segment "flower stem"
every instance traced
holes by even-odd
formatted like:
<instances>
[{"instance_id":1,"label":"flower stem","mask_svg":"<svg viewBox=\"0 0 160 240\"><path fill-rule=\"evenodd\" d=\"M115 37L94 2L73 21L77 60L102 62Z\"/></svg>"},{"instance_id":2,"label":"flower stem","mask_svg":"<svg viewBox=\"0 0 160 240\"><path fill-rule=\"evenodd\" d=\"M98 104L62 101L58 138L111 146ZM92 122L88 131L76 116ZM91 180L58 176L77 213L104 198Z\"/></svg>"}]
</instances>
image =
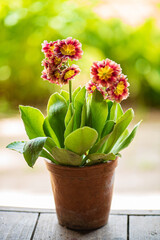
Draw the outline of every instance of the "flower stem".
<instances>
[{"instance_id":1,"label":"flower stem","mask_svg":"<svg viewBox=\"0 0 160 240\"><path fill-rule=\"evenodd\" d=\"M69 81L69 101L71 104L72 100L72 83L70 79Z\"/></svg>"}]
</instances>

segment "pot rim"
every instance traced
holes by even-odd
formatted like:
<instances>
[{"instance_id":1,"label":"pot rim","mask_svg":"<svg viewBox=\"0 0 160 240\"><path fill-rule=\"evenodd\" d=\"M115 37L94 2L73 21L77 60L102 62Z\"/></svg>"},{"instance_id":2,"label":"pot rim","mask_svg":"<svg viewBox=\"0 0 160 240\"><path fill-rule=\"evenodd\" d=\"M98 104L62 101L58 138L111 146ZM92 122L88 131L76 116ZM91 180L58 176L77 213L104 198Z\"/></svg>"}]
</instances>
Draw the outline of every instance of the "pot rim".
<instances>
[{"instance_id":1,"label":"pot rim","mask_svg":"<svg viewBox=\"0 0 160 240\"><path fill-rule=\"evenodd\" d=\"M50 165L48 166L53 167L55 168L63 171L64 170L79 171L83 171L91 169L95 170L94 169L102 168L105 167L103 168L110 166L115 165L115 169L117 167L118 163L118 155L115 160L111 160L104 163L95 164L90 166L80 166L82 167L74 166L67 166L53 163L52 161L45 159L44 159L46 163L46 165Z\"/></svg>"}]
</instances>

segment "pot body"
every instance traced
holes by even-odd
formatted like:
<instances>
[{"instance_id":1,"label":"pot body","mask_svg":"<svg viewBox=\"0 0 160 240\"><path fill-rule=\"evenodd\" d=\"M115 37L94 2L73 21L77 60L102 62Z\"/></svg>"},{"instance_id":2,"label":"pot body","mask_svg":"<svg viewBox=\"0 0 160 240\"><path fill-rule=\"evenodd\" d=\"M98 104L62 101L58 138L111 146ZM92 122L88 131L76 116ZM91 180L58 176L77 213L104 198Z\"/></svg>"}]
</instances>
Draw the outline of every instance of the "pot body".
<instances>
[{"instance_id":1,"label":"pot body","mask_svg":"<svg viewBox=\"0 0 160 240\"><path fill-rule=\"evenodd\" d=\"M47 169L49 170L54 198L55 200L56 210L59 223L60 224L69 228L79 230L89 230L98 228L106 224L108 220L110 209L112 197L114 178L115 167L117 166L117 158L116 160L101 164L91 166L81 167L70 167L66 166L56 165L52 163L46 162Z\"/></svg>"}]
</instances>

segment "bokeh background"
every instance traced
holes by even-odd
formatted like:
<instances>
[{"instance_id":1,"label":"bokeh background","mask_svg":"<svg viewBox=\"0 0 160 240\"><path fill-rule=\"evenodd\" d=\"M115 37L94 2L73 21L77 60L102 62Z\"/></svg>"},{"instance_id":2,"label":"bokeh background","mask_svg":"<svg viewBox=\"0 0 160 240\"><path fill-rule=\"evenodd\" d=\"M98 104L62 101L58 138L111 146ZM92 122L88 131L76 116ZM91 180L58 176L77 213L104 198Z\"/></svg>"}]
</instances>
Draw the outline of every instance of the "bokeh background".
<instances>
[{"instance_id":1,"label":"bokeh background","mask_svg":"<svg viewBox=\"0 0 160 240\"><path fill-rule=\"evenodd\" d=\"M0 148L1 152L0 163L0 205L42 207L53 207L52 199L48 173L45 168L43 160L39 160L33 169L28 168L22 156L4 148L8 143L15 140L23 140L27 139L24 128L19 116L18 105L29 105L40 108L45 115L45 109L49 96L56 91L60 91L59 87L42 80L40 77L42 69L41 63L43 56L41 49L41 44L44 40L53 41L71 36L82 42L84 54L82 59L77 62L81 69L81 73L73 83L73 87L82 86L90 79L90 67L93 61L109 58L121 64L123 71L128 77L130 84L130 97L122 104L124 108L133 107L136 115L134 122L143 119L142 123L135 139L131 146L123 152L117 170L113 203L112 208L131 208L139 209L143 208L156 209L160 207L160 90L160 4L158 0L98 0L57 0L41 0L37 1L27 0L0 0L0 135ZM63 87L67 91L67 86Z\"/></svg>"}]
</instances>

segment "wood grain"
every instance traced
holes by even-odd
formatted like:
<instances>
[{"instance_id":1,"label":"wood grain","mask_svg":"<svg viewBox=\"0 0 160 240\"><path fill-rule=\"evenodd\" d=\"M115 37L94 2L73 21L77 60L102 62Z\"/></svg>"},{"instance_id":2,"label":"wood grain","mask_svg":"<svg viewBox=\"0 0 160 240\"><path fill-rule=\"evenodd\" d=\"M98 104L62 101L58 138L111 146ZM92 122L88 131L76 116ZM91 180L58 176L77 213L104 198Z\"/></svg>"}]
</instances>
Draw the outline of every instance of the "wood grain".
<instances>
[{"instance_id":1,"label":"wood grain","mask_svg":"<svg viewBox=\"0 0 160 240\"><path fill-rule=\"evenodd\" d=\"M160 216L130 216L129 219L129 239L132 240L153 240L160 240Z\"/></svg>"},{"instance_id":2,"label":"wood grain","mask_svg":"<svg viewBox=\"0 0 160 240\"><path fill-rule=\"evenodd\" d=\"M59 225L57 219L56 214L49 214L41 213L37 226L34 236L33 240L111 240L115 239L120 240L126 240L127 238L127 217L125 216L110 216L109 220L108 225L96 230L87 232L73 231Z\"/></svg>"},{"instance_id":3,"label":"wood grain","mask_svg":"<svg viewBox=\"0 0 160 240\"><path fill-rule=\"evenodd\" d=\"M139 215L137 216L142 215L159 215L160 217L160 210L111 210L110 213L110 215ZM27 212L50 213L54 213L56 212L55 209L50 209L34 208L30 208L14 207L10 207L0 206L0 211L15 212Z\"/></svg>"},{"instance_id":4,"label":"wood grain","mask_svg":"<svg viewBox=\"0 0 160 240\"><path fill-rule=\"evenodd\" d=\"M38 217L38 213L34 213L12 212L0 212L0 240L30 240Z\"/></svg>"}]
</instances>

